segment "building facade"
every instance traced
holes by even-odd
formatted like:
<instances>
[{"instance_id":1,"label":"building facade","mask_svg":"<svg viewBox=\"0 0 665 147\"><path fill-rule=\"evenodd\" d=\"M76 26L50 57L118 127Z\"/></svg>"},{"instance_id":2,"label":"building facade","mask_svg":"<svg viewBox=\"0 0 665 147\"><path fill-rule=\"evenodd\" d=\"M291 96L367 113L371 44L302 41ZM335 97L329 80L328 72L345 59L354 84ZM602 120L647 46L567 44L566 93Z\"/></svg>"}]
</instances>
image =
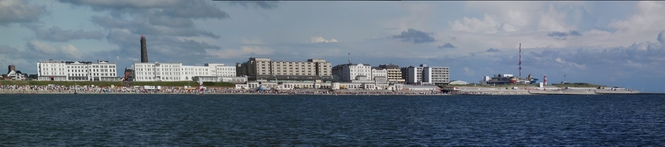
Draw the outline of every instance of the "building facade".
<instances>
[{"instance_id":1,"label":"building facade","mask_svg":"<svg viewBox=\"0 0 665 147\"><path fill-rule=\"evenodd\" d=\"M422 64L418 67L411 66L407 67L403 67L401 68L402 76L405 80L405 83L410 84L420 84L422 81L422 72L423 66L427 66Z\"/></svg>"},{"instance_id":2,"label":"building facade","mask_svg":"<svg viewBox=\"0 0 665 147\"><path fill-rule=\"evenodd\" d=\"M368 64L354 64L348 63L350 64L343 64L337 65L332 69L332 73L338 77L338 81L343 82L365 81L369 81L373 79L372 72L372 67Z\"/></svg>"},{"instance_id":3,"label":"building facade","mask_svg":"<svg viewBox=\"0 0 665 147\"><path fill-rule=\"evenodd\" d=\"M133 68L134 81L194 81L196 77L207 77L210 79L220 77L236 77L236 70L234 66L227 66L223 64L217 63L207 63L202 66L192 66L182 65L182 63L157 63L134 63Z\"/></svg>"},{"instance_id":4,"label":"building facade","mask_svg":"<svg viewBox=\"0 0 665 147\"><path fill-rule=\"evenodd\" d=\"M450 82L449 67L430 67L425 64L421 64L420 66L416 67L412 66L406 67L401 68L402 76L407 84L428 84L445 85Z\"/></svg>"},{"instance_id":5,"label":"building facade","mask_svg":"<svg viewBox=\"0 0 665 147\"><path fill-rule=\"evenodd\" d=\"M248 61L244 63L236 63L236 72L238 76L247 76L249 81L268 81L291 82L313 81L322 80L332 80L331 65L330 63L320 59L309 59L305 62L293 61L271 61L270 58L264 58L250 57ZM238 73L246 73L243 75Z\"/></svg>"},{"instance_id":6,"label":"building facade","mask_svg":"<svg viewBox=\"0 0 665 147\"><path fill-rule=\"evenodd\" d=\"M447 67L423 67L423 69L422 74L423 72L422 78L423 76L422 82L426 84L445 84L443 85L450 83L449 68Z\"/></svg>"},{"instance_id":7,"label":"building facade","mask_svg":"<svg viewBox=\"0 0 665 147\"><path fill-rule=\"evenodd\" d=\"M384 64L378 66L387 70L388 80L389 83L405 83L405 79L403 78L402 77L402 72L399 67L398 65L390 64Z\"/></svg>"},{"instance_id":8,"label":"building facade","mask_svg":"<svg viewBox=\"0 0 665 147\"><path fill-rule=\"evenodd\" d=\"M373 80L377 82L375 83L388 83L388 74L387 69L379 67L372 67L371 71L372 79Z\"/></svg>"},{"instance_id":9,"label":"building facade","mask_svg":"<svg viewBox=\"0 0 665 147\"><path fill-rule=\"evenodd\" d=\"M44 81L116 81L121 79L117 77L116 64L105 61L89 62L91 61L61 61L50 60L46 61L38 61L37 66L37 80Z\"/></svg>"}]
</instances>

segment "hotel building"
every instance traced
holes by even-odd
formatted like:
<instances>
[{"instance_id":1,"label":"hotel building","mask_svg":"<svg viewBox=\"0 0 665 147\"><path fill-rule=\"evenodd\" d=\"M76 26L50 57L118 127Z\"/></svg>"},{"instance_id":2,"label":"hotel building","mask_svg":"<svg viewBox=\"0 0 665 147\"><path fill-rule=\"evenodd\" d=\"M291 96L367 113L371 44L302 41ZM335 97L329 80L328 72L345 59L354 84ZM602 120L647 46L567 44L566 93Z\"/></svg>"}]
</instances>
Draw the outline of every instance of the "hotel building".
<instances>
[{"instance_id":1,"label":"hotel building","mask_svg":"<svg viewBox=\"0 0 665 147\"><path fill-rule=\"evenodd\" d=\"M391 83L404 83L406 79L402 78L402 72L399 67L398 65L390 64L382 64L384 65L379 65L380 68L383 68L387 70L388 82Z\"/></svg>"},{"instance_id":2,"label":"hotel building","mask_svg":"<svg viewBox=\"0 0 665 147\"><path fill-rule=\"evenodd\" d=\"M95 62L87 61L56 61L51 59L47 61L37 61L37 80L44 81L118 81L122 79L117 76L116 67L116 63L111 63L107 61L99 61Z\"/></svg>"},{"instance_id":3,"label":"hotel building","mask_svg":"<svg viewBox=\"0 0 665 147\"><path fill-rule=\"evenodd\" d=\"M198 78L205 82L238 82L238 79L235 78L236 70L234 66L227 66L223 64L219 63L207 63L202 66L194 66L182 65L182 63L161 63L157 62L153 63L146 63L143 62L139 63L134 63L132 67L133 67L134 77L134 81L198 81ZM244 82L247 80L239 80Z\"/></svg>"},{"instance_id":4,"label":"hotel building","mask_svg":"<svg viewBox=\"0 0 665 147\"><path fill-rule=\"evenodd\" d=\"M445 84L443 85L450 83L449 68L447 67L430 67L424 64L419 65L421 66L416 67L412 66L406 67L401 67L402 76L407 84Z\"/></svg>"},{"instance_id":5,"label":"hotel building","mask_svg":"<svg viewBox=\"0 0 665 147\"><path fill-rule=\"evenodd\" d=\"M309 81L332 80L331 63L325 61L320 59L309 59L305 62L291 61L272 61L268 58L250 57L248 61L243 63L236 63L236 70L237 76L247 76L249 81L258 81L289 82L300 82Z\"/></svg>"}]
</instances>

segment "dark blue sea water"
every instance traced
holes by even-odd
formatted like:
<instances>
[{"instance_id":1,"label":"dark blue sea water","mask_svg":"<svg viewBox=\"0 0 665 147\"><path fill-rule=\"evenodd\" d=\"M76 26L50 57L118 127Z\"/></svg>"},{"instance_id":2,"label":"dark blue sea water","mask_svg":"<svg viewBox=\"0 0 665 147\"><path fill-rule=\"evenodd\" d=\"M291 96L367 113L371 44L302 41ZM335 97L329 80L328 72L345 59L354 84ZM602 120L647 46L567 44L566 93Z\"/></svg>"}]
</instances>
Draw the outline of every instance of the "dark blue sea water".
<instances>
[{"instance_id":1,"label":"dark blue sea water","mask_svg":"<svg viewBox=\"0 0 665 147\"><path fill-rule=\"evenodd\" d=\"M585 146L640 146L644 145L665 146L665 95L531 96L280 96L254 95L207 95L203 96L189 95L0 95L0 146L234 146L447 146L459 145L468 146L558 146L562 145Z\"/></svg>"}]
</instances>

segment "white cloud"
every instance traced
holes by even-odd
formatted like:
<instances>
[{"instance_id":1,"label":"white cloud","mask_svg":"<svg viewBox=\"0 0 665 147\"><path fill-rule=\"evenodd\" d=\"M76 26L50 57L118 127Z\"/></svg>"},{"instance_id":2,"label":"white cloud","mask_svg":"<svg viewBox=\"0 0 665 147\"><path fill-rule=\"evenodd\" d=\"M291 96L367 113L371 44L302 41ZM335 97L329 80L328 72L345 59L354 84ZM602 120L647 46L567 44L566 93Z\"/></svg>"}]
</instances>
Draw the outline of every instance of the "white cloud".
<instances>
[{"instance_id":1,"label":"white cloud","mask_svg":"<svg viewBox=\"0 0 665 147\"><path fill-rule=\"evenodd\" d=\"M449 22L449 26L450 25L452 30L455 31L470 32L475 33L479 32L483 33L490 34L496 33L498 28L500 27L500 25L495 19L490 16L486 14L485 13L483 20L482 20L475 18L470 18L464 17L460 20L456 20L452 22Z\"/></svg>"},{"instance_id":2,"label":"white cloud","mask_svg":"<svg viewBox=\"0 0 665 147\"><path fill-rule=\"evenodd\" d=\"M261 40L258 38L252 39L248 39L244 37L241 37L241 43L244 44L263 44Z\"/></svg>"},{"instance_id":3,"label":"white cloud","mask_svg":"<svg viewBox=\"0 0 665 147\"><path fill-rule=\"evenodd\" d=\"M558 12L551 4L547 10L548 11L541 12L539 19L538 27L538 31L544 31L548 32L557 31L566 32L570 30L575 30L574 27L568 26L565 22L566 13L564 12Z\"/></svg>"},{"instance_id":4,"label":"white cloud","mask_svg":"<svg viewBox=\"0 0 665 147\"><path fill-rule=\"evenodd\" d=\"M475 75L475 71L472 70L467 67L464 67L463 70L466 75L471 76Z\"/></svg>"},{"instance_id":5,"label":"white cloud","mask_svg":"<svg viewBox=\"0 0 665 147\"><path fill-rule=\"evenodd\" d=\"M37 41L30 41L28 44L29 47L35 49L37 52L47 54L54 54L58 53L57 49L51 45L50 44Z\"/></svg>"},{"instance_id":6,"label":"white cloud","mask_svg":"<svg viewBox=\"0 0 665 147\"><path fill-rule=\"evenodd\" d=\"M0 25L8 23L17 22L30 22L39 20L39 17L46 12L45 7L31 4L28 3L28 1L14 0L0 0Z\"/></svg>"},{"instance_id":7,"label":"white cloud","mask_svg":"<svg viewBox=\"0 0 665 147\"><path fill-rule=\"evenodd\" d=\"M580 69L586 69L586 65L579 64L572 62L567 62L565 61L559 57L558 56L555 60L556 62L561 63L570 67L574 67Z\"/></svg>"},{"instance_id":8,"label":"white cloud","mask_svg":"<svg viewBox=\"0 0 665 147\"><path fill-rule=\"evenodd\" d=\"M70 44L68 44L66 45L61 47L64 54L73 57L75 59L82 59L83 55L76 47Z\"/></svg>"},{"instance_id":9,"label":"white cloud","mask_svg":"<svg viewBox=\"0 0 665 147\"><path fill-rule=\"evenodd\" d=\"M406 30L410 28L413 28L423 30L431 30L432 28L429 24L428 22L433 19L432 17L434 13L434 9L431 5L420 3L401 3L401 8L407 11L408 15L404 17L399 18L395 23L399 25L399 27L398 25L399 30Z\"/></svg>"},{"instance_id":10,"label":"white cloud","mask_svg":"<svg viewBox=\"0 0 665 147\"><path fill-rule=\"evenodd\" d=\"M626 20L618 20L613 22L608 25L611 28L617 29L621 32L635 32L655 30L662 30L663 26L661 25L665 23L665 17L662 15L665 14L665 7L663 2L647 1L640 1L636 6L636 13Z\"/></svg>"},{"instance_id":11,"label":"white cloud","mask_svg":"<svg viewBox=\"0 0 665 147\"><path fill-rule=\"evenodd\" d=\"M309 41L311 43L323 43L338 42L337 40L333 38L329 39L328 40L320 36L316 36L318 37L311 37Z\"/></svg>"},{"instance_id":12,"label":"white cloud","mask_svg":"<svg viewBox=\"0 0 665 147\"><path fill-rule=\"evenodd\" d=\"M275 51L274 49L265 47L253 46L244 46L239 49L226 49L218 50L206 49L207 54L215 57L222 58L247 57L253 55L266 55L264 56L272 55Z\"/></svg>"},{"instance_id":13,"label":"white cloud","mask_svg":"<svg viewBox=\"0 0 665 147\"><path fill-rule=\"evenodd\" d=\"M542 9L544 3L522 2L468 2L466 7L467 11L472 12L484 12L484 17L486 22L492 22L489 20L495 20L498 24L493 25L497 30L506 32L521 31L527 30L527 26L531 25L534 18L538 18L537 13L534 13Z\"/></svg>"}]
</instances>

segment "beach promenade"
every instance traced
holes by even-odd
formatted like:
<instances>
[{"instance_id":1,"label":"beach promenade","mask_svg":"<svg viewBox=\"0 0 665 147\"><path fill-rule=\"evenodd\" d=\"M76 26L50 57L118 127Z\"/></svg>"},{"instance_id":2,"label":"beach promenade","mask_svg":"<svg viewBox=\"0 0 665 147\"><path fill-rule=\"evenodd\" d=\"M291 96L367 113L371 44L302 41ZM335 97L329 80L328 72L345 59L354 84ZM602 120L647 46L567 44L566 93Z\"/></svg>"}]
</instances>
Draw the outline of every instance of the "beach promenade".
<instances>
[{"instance_id":1,"label":"beach promenade","mask_svg":"<svg viewBox=\"0 0 665 147\"><path fill-rule=\"evenodd\" d=\"M566 89L556 88L547 88L541 89L525 87L512 89L508 88L467 87L459 87L459 90L446 92L435 90L354 90L344 89L340 90L320 89L304 89L282 90L278 91L272 90L259 91L255 90L240 90L232 88L218 87L209 87L204 90L203 94L241 94L264 95L585 95L608 94L637 94L640 92L628 89L611 88L607 89L587 88L570 88ZM160 89L146 89L138 87L110 87L80 86L76 87L70 86L55 86L19 85L2 85L0 88L0 94L93 94L199 94L198 89L187 88L174 86L171 87L165 86Z\"/></svg>"},{"instance_id":2,"label":"beach promenade","mask_svg":"<svg viewBox=\"0 0 665 147\"><path fill-rule=\"evenodd\" d=\"M0 87L0 94L79 94L197 94L199 93L197 89L186 88L182 87L163 87L160 90L129 87L105 87L83 86L78 87L78 88L66 86L42 86L28 85L24 86L14 85L5 85ZM333 91L328 89L300 89L276 91L270 90L263 91L251 90L240 90L232 88L213 87L209 87L204 90L203 94L242 94L265 95L449 95L439 91L422 91L400 90L396 91L384 90L337 90Z\"/></svg>"}]
</instances>

